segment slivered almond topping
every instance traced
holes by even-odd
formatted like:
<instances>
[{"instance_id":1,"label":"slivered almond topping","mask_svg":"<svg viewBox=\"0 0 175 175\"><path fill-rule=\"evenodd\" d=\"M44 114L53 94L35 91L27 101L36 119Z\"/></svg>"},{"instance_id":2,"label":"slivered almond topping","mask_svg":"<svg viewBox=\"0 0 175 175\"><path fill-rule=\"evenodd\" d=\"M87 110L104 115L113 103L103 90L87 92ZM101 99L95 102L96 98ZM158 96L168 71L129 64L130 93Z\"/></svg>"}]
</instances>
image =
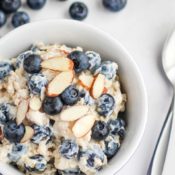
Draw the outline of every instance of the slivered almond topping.
<instances>
[{"instance_id":1,"label":"slivered almond topping","mask_svg":"<svg viewBox=\"0 0 175 175\"><path fill-rule=\"evenodd\" d=\"M89 108L88 106L80 105L76 105L78 106L73 106L66 109L62 111L60 115L60 119L64 121L74 121L82 117L88 113L89 109Z\"/></svg>"},{"instance_id":2,"label":"slivered almond topping","mask_svg":"<svg viewBox=\"0 0 175 175\"><path fill-rule=\"evenodd\" d=\"M80 85L81 85L88 90L90 89L93 83L94 79L95 78L91 75L87 75L83 73L83 75L82 73L79 77Z\"/></svg>"},{"instance_id":3,"label":"slivered almond topping","mask_svg":"<svg viewBox=\"0 0 175 175\"><path fill-rule=\"evenodd\" d=\"M36 111L40 109L42 104L40 99L38 99L40 98L35 96L31 98L29 104L29 105L32 110L36 110Z\"/></svg>"},{"instance_id":4,"label":"slivered almond topping","mask_svg":"<svg viewBox=\"0 0 175 175\"><path fill-rule=\"evenodd\" d=\"M34 132L33 128L29 126L25 126L25 133L21 141L21 143L23 143L30 140L32 138L34 134Z\"/></svg>"}]
</instances>

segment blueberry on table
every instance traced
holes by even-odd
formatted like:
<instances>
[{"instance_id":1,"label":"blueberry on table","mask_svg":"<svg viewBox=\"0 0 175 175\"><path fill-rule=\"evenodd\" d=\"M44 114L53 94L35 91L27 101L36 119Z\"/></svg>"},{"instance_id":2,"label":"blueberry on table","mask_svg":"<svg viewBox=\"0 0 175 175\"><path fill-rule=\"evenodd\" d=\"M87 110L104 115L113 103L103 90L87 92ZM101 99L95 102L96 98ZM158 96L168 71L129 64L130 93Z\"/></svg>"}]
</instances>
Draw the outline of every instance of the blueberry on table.
<instances>
[{"instance_id":1,"label":"blueberry on table","mask_svg":"<svg viewBox=\"0 0 175 175\"><path fill-rule=\"evenodd\" d=\"M0 106L0 123L3 124L7 123L11 118L10 113L10 105L6 103L1 103Z\"/></svg>"},{"instance_id":2,"label":"blueberry on table","mask_svg":"<svg viewBox=\"0 0 175 175\"><path fill-rule=\"evenodd\" d=\"M25 59L23 63L24 70L28 73L32 73L31 74L35 73L39 73L41 69L41 59L39 55L35 54L30 54L32 55L28 55Z\"/></svg>"},{"instance_id":3,"label":"blueberry on table","mask_svg":"<svg viewBox=\"0 0 175 175\"><path fill-rule=\"evenodd\" d=\"M4 126L4 129L3 130L5 138L11 142L12 143L19 143L23 137L25 132L25 128L23 124L17 125L15 121L11 121L7 122Z\"/></svg>"},{"instance_id":4,"label":"blueberry on table","mask_svg":"<svg viewBox=\"0 0 175 175\"><path fill-rule=\"evenodd\" d=\"M82 20L86 18L88 14L88 9L87 7L84 3L80 2L75 2L70 6L69 11L69 13L72 18L76 20Z\"/></svg>"},{"instance_id":5,"label":"blueberry on table","mask_svg":"<svg viewBox=\"0 0 175 175\"><path fill-rule=\"evenodd\" d=\"M50 115L55 115L61 112L62 108L63 108L63 104L60 98L61 97L45 97L45 99L44 99L42 107L44 112Z\"/></svg>"},{"instance_id":6,"label":"blueberry on table","mask_svg":"<svg viewBox=\"0 0 175 175\"><path fill-rule=\"evenodd\" d=\"M68 59L69 57L74 63L74 69L76 73L79 73L83 71L88 69L89 67L89 61L87 55L81 51L80 51L77 50L72 52L68 55Z\"/></svg>"},{"instance_id":7,"label":"blueberry on table","mask_svg":"<svg viewBox=\"0 0 175 175\"><path fill-rule=\"evenodd\" d=\"M30 8L34 10L38 10L42 8L43 8L46 3L46 0L27 0L27 4Z\"/></svg>"},{"instance_id":8,"label":"blueberry on table","mask_svg":"<svg viewBox=\"0 0 175 175\"><path fill-rule=\"evenodd\" d=\"M113 111L115 103L115 101L113 97L109 94L104 94L100 96L97 101L97 110L98 114L99 114L105 117L109 116Z\"/></svg>"},{"instance_id":9,"label":"blueberry on table","mask_svg":"<svg viewBox=\"0 0 175 175\"><path fill-rule=\"evenodd\" d=\"M103 140L107 137L109 133L109 129L108 124L103 121L96 121L92 129L92 135L91 135L93 139L99 141Z\"/></svg>"},{"instance_id":10,"label":"blueberry on table","mask_svg":"<svg viewBox=\"0 0 175 175\"><path fill-rule=\"evenodd\" d=\"M7 62L0 62L0 80L1 80L8 76L12 70L12 68L11 64L10 64Z\"/></svg>"},{"instance_id":11,"label":"blueberry on table","mask_svg":"<svg viewBox=\"0 0 175 175\"><path fill-rule=\"evenodd\" d=\"M69 87L65 89L61 95L61 98L64 104L67 105L72 105L76 104L79 99L79 90L74 87L76 86L70 85Z\"/></svg>"},{"instance_id":12,"label":"blueberry on table","mask_svg":"<svg viewBox=\"0 0 175 175\"><path fill-rule=\"evenodd\" d=\"M1 9L6 13L12 13L18 10L21 6L21 0L1 0L0 5L1 5Z\"/></svg>"},{"instance_id":13,"label":"blueberry on table","mask_svg":"<svg viewBox=\"0 0 175 175\"><path fill-rule=\"evenodd\" d=\"M62 156L68 159L74 158L77 157L79 151L79 147L78 146L75 142L76 141L71 140L67 139L69 140L62 140L62 142L59 148L59 151Z\"/></svg>"},{"instance_id":14,"label":"blueberry on table","mask_svg":"<svg viewBox=\"0 0 175 175\"><path fill-rule=\"evenodd\" d=\"M4 26L5 22L6 24L7 19L6 15L1 9L0 11L0 27Z\"/></svg>"},{"instance_id":15,"label":"blueberry on table","mask_svg":"<svg viewBox=\"0 0 175 175\"><path fill-rule=\"evenodd\" d=\"M122 10L125 6L127 2L127 0L103 0L103 3L104 7L105 7L109 10L115 12Z\"/></svg>"},{"instance_id":16,"label":"blueberry on table","mask_svg":"<svg viewBox=\"0 0 175 175\"><path fill-rule=\"evenodd\" d=\"M15 12L12 18L11 24L12 22L13 27L15 27L15 28L28 23L30 22L30 18L28 14L25 12L19 11L21 12Z\"/></svg>"}]
</instances>

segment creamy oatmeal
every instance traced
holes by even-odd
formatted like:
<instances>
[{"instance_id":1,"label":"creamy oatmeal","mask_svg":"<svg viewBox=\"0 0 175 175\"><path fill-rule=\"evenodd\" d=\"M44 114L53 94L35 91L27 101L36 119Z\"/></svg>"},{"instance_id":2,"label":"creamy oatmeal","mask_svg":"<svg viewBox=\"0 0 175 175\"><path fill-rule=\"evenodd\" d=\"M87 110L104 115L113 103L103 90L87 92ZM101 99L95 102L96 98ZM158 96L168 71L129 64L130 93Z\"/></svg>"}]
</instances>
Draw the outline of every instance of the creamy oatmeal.
<instances>
[{"instance_id":1,"label":"creamy oatmeal","mask_svg":"<svg viewBox=\"0 0 175 175\"><path fill-rule=\"evenodd\" d=\"M123 116L125 109L126 95L122 93L119 80L117 63L110 61L102 61L100 55L93 51L86 51L85 53L81 47L72 48L62 45L47 45L39 43L28 50L9 60L0 62L0 161L11 164L26 174L61 175L75 175L84 174L91 175L101 170L118 151L125 135L125 122Z\"/></svg>"}]
</instances>

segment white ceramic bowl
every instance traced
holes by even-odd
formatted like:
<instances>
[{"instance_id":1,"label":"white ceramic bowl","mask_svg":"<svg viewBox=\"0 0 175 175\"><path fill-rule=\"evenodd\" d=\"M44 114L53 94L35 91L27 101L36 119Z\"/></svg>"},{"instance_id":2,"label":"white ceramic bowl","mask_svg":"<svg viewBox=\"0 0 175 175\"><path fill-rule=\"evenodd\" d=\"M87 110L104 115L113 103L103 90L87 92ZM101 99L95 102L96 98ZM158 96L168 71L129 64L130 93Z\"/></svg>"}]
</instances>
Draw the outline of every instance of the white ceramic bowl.
<instances>
[{"instance_id":1,"label":"white ceramic bowl","mask_svg":"<svg viewBox=\"0 0 175 175\"><path fill-rule=\"evenodd\" d=\"M127 106L127 131L126 136L122 144L121 148L119 152L99 174L102 175L112 175L118 171L123 166L124 166L134 153L136 150L140 142L143 135L147 119L147 97L145 88L143 80L140 72L132 57L128 53L119 42L109 35L98 29L83 23L69 20L50 20L48 21L44 21L32 23L25 25L14 30L2 38L0 40L0 57L7 58L13 57L26 49L33 43L37 41L42 41L46 43L59 43L77 46L82 46L86 50L93 50L99 52L103 58L115 61L119 64L119 74L121 78L124 89L127 94L128 99ZM12 169L4 165L1 165L0 170L4 175L18 175Z\"/></svg>"}]
</instances>

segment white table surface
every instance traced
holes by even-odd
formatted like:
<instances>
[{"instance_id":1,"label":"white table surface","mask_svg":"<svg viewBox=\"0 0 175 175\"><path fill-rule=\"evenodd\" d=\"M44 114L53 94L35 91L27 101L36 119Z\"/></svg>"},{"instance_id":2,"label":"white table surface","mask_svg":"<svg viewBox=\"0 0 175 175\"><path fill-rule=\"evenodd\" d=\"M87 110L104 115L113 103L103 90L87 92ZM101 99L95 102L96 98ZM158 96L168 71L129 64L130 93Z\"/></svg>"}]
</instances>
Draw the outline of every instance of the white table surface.
<instances>
[{"instance_id":1,"label":"white table surface","mask_svg":"<svg viewBox=\"0 0 175 175\"><path fill-rule=\"evenodd\" d=\"M161 53L164 42L167 36L172 29L175 28L175 0L128 0L128 4L124 10L118 13L112 13L105 10L101 4L101 0L82 0L88 5L90 13L88 17L84 22L91 24L98 27L111 34L125 46L129 52L130 52L140 68L144 78L148 94L149 106L148 121L144 136L140 145L133 157L130 160L116 175L146 175L147 170L157 139L167 111L171 96L171 92L161 70ZM68 13L68 9L73 0L69 0L66 2L58 2L58 0L48 0L47 4L41 11L33 11L25 7L25 10L29 12L32 21L54 18L61 19L65 18L65 19L69 18ZM11 30L10 23L8 22L7 26L0 29L0 36L1 36Z\"/></svg>"}]
</instances>

